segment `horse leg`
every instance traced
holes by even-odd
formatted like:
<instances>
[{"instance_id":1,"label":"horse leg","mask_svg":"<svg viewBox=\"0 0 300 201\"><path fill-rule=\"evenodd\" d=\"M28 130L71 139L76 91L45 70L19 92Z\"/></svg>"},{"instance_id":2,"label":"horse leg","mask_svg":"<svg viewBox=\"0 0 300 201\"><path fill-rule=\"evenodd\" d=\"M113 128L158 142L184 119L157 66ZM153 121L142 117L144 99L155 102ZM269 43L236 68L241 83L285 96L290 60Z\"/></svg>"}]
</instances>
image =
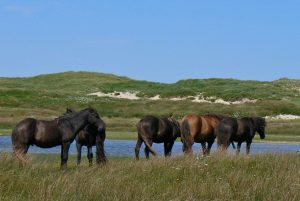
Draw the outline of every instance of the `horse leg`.
<instances>
[{"instance_id":1,"label":"horse leg","mask_svg":"<svg viewBox=\"0 0 300 201\"><path fill-rule=\"evenodd\" d=\"M146 158L147 159L149 159L149 155L150 151L148 147L146 145L144 150ZM152 146L153 143L152 140L148 140L149 145Z\"/></svg>"},{"instance_id":2,"label":"horse leg","mask_svg":"<svg viewBox=\"0 0 300 201\"><path fill-rule=\"evenodd\" d=\"M238 142L237 147L236 154L239 155L241 146L242 143L240 142Z\"/></svg>"},{"instance_id":3,"label":"horse leg","mask_svg":"<svg viewBox=\"0 0 300 201\"><path fill-rule=\"evenodd\" d=\"M87 156L89 161L89 166L92 166L93 153L92 152L92 146L88 146L88 152Z\"/></svg>"},{"instance_id":4,"label":"horse leg","mask_svg":"<svg viewBox=\"0 0 300 201\"><path fill-rule=\"evenodd\" d=\"M201 142L201 144L203 155L207 154L206 153L206 149L207 151L206 147L206 143L205 142Z\"/></svg>"},{"instance_id":5,"label":"horse leg","mask_svg":"<svg viewBox=\"0 0 300 201\"><path fill-rule=\"evenodd\" d=\"M208 146L206 151L206 155L210 155L211 148L213 144L214 141L210 141L209 143L208 141Z\"/></svg>"},{"instance_id":6,"label":"horse leg","mask_svg":"<svg viewBox=\"0 0 300 201\"><path fill-rule=\"evenodd\" d=\"M247 142L246 147L246 154L249 155L250 154L250 150L251 142Z\"/></svg>"},{"instance_id":7,"label":"horse leg","mask_svg":"<svg viewBox=\"0 0 300 201\"><path fill-rule=\"evenodd\" d=\"M174 141L170 141L172 142L169 142L168 147L168 149L167 156L171 157L169 156L171 156L172 148L174 144Z\"/></svg>"},{"instance_id":8,"label":"horse leg","mask_svg":"<svg viewBox=\"0 0 300 201\"><path fill-rule=\"evenodd\" d=\"M70 142L65 142L67 143L63 143L61 149L61 169L63 169L67 167L68 155L69 150L70 146Z\"/></svg>"},{"instance_id":9,"label":"horse leg","mask_svg":"<svg viewBox=\"0 0 300 201\"><path fill-rule=\"evenodd\" d=\"M142 140L139 136L135 147L135 157L138 161L139 160L139 156L140 148L142 144L143 141Z\"/></svg>"},{"instance_id":10,"label":"horse leg","mask_svg":"<svg viewBox=\"0 0 300 201\"><path fill-rule=\"evenodd\" d=\"M164 142L164 154L166 158L168 155L169 142Z\"/></svg>"},{"instance_id":11,"label":"horse leg","mask_svg":"<svg viewBox=\"0 0 300 201\"><path fill-rule=\"evenodd\" d=\"M77 164L78 166L81 162L81 157L82 145L80 143L76 143L77 151Z\"/></svg>"},{"instance_id":12,"label":"horse leg","mask_svg":"<svg viewBox=\"0 0 300 201\"><path fill-rule=\"evenodd\" d=\"M17 146L14 146L13 149L13 158L15 158L19 160L20 167L21 166L22 166L26 165L27 161L27 159L26 155L28 151L29 147L29 145L21 145Z\"/></svg>"}]
</instances>

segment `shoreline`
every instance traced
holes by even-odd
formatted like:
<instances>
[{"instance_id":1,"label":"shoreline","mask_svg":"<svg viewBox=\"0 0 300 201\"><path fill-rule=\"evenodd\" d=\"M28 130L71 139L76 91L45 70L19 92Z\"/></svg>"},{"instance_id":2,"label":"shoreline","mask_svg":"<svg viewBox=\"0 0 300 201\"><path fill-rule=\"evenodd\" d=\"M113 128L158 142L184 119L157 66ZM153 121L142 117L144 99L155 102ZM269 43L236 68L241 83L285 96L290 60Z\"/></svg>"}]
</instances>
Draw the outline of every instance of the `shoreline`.
<instances>
[{"instance_id":1,"label":"shoreline","mask_svg":"<svg viewBox=\"0 0 300 201\"><path fill-rule=\"evenodd\" d=\"M291 141L281 140L275 141L277 140L253 140L253 143L268 144L299 144L300 146L300 142L296 141ZM105 139L110 140L123 140L136 141L136 139L130 138L121 138L111 137L113 138L108 137ZM0 137L8 137L12 135L10 135L0 133ZM178 139L177 141L179 141Z\"/></svg>"}]
</instances>

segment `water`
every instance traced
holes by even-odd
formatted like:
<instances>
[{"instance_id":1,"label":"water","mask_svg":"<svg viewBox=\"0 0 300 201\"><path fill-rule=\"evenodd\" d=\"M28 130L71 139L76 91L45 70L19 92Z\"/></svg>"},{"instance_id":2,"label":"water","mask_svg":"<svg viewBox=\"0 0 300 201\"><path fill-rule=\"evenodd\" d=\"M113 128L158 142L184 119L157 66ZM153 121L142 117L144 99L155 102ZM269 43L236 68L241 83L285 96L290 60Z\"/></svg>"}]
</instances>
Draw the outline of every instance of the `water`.
<instances>
[{"instance_id":1,"label":"water","mask_svg":"<svg viewBox=\"0 0 300 201\"><path fill-rule=\"evenodd\" d=\"M108 156L125 156L134 157L134 148L137 141L131 140L105 140L105 151ZM261 143L252 143L251 148L251 153L277 153L296 152L300 150L300 144L283 144ZM45 149L34 146L30 146L29 153L49 153L60 154L61 150L60 146ZM11 140L11 136L0 136L0 152L12 152ZM172 151L173 155L182 155L182 142L175 142ZM161 155L163 155L163 144L153 144L153 148ZM69 154L77 154L76 146L74 141L70 147ZM199 153L200 149L201 149L199 144L194 144L193 148L194 152ZM245 154L245 143L243 143L241 148L241 152ZM140 155L144 157L144 146L141 147ZM88 153L86 147L83 147L82 154ZM216 150L216 144L214 144L212 148L212 152ZM229 151L234 151L230 145ZM95 146L92 150L95 151Z\"/></svg>"}]
</instances>

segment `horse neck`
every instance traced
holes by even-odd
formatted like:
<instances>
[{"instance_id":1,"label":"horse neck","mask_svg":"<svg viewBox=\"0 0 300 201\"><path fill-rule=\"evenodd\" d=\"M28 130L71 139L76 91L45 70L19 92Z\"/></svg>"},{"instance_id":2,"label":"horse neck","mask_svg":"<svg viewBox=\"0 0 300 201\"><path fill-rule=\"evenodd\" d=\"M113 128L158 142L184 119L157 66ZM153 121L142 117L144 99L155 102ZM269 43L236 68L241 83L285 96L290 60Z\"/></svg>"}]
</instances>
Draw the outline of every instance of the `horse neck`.
<instances>
[{"instance_id":1,"label":"horse neck","mask_svg":"<svg viewBox=\"0 0 300 201\"><path fill-rule=\"evenodd\" d=\"M254 136L257 131L258 133L258 129L260 125L259 124L256 120L255 118L251 118L253 126L254 134Z\"/></svg>"},{"instance_id":2,"label":"horse neck","mask_svg":"<svg viewBox=\"0 0 300 201\"><path fill-rule=\"evenodd\" d=\"M86 115L81 115L83 114L79 113L77 114L72 118L68 120L71 123L73 131L75 132L73 133L77 133L85 127L88 122L86 118Z\"/></svg>"}]
</instances>

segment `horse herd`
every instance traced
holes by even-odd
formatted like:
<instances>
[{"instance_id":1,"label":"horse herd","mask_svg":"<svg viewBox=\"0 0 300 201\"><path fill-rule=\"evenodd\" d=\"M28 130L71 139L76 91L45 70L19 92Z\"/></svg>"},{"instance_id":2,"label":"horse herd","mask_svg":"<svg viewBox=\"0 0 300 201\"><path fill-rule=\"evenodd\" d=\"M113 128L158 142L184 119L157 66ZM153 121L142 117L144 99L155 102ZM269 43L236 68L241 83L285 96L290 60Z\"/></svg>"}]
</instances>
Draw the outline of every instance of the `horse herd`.
<instances>
[{"instance_id":1,"label":"horse herd","mask_svg":"<svg viewBox=\"0 0 300 201\"><path fill-rule=\"evenodd\" d=\"M265 136L265 129L266 123L264 118L260 117L245 117L239 119L223 115L213 114L201 115L189 114L183 117L180 122L171 117L167 118L159 118L154 116L148 115L143 118L138 122L137 127L138 138L135 149L135 157L139 160L139 154L142 143L145 143L145 155L148 159L150 153L157 156L157 152L152 148L152 143L164 143L164 156L170 156L175 141L179 136L183 145L183 152L187 154L192 152L192 145L195 143L201 143L202 150L204 155L209 155L212 145L217 137L218 150L226 150L230 144L235 148L234 142L237 142L237 153L239 153L242 142L247 142L246 151L249 155L252 139L257 131L263 140ZM26 154L30 145L35 145L42 148L48 148L61 145L61 168L66 167L70 145L75 139L78 153L77 158L77 163L79 166L81 159L81 150L82 146L87 146L89 165L91 166L93 157L92 146L96 145L96 163L101 164L107 162L104 149L104 143L106 135L106 127L104 122L94 108L87 108L77 112L73 109L68 108L65 114L53 120L48 121L31 118L27 118L18 123L12 132L13 156L19 159L22 163L26 162Z\"/></svg>"}]
</instances>

